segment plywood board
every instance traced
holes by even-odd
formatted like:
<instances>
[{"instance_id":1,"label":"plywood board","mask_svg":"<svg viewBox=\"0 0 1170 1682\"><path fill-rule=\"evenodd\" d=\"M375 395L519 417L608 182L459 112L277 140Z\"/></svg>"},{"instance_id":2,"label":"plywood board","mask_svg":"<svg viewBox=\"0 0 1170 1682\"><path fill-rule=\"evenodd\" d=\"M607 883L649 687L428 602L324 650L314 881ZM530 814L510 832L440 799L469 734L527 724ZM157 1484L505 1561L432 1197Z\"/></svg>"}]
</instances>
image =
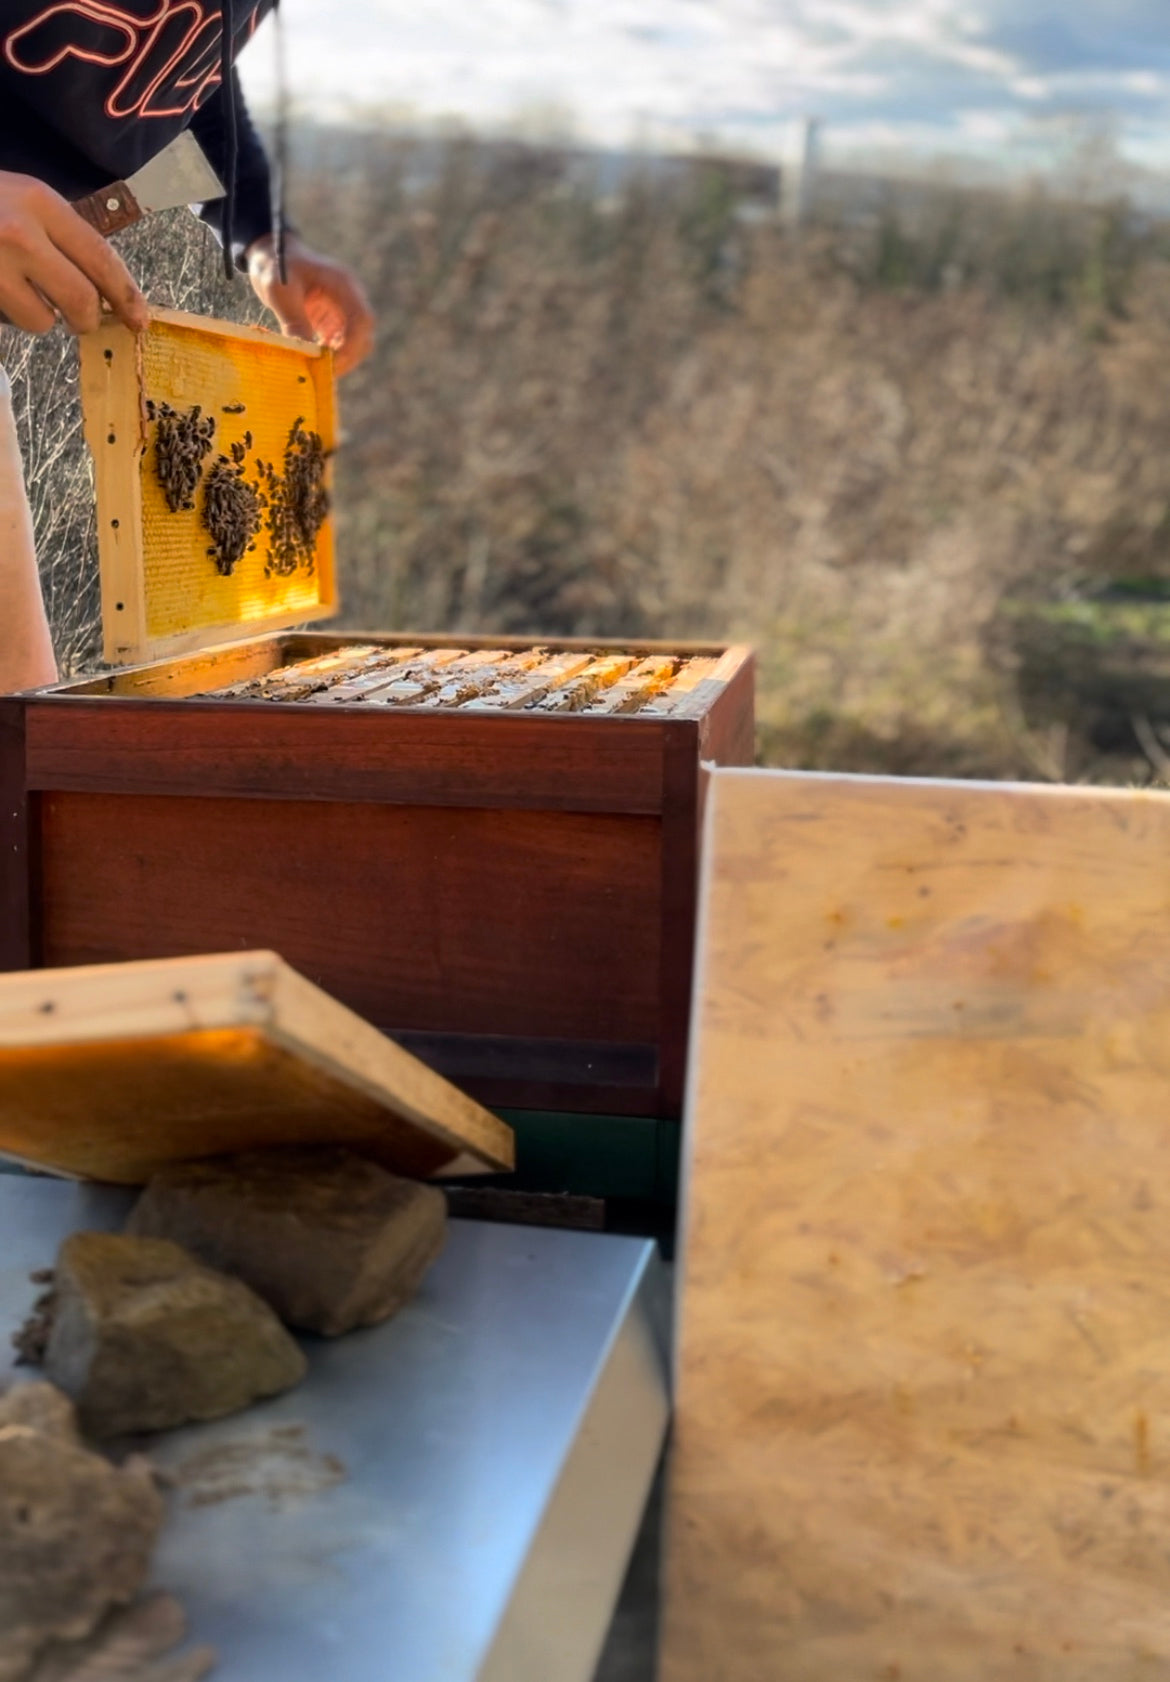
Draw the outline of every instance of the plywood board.
<instances>
[{"instance_id":1,"label":"plywood board","mask_svg":"<svg viewBox=\"0 0 1170 1682\"><path fill-rule=\"evenodd\" d=\"M409 1176L508 1170L514 1162L511 1129L269 952L249 953L0 975L0 1153L49 1171L114 1183L140 1183L164 1163L283 1143L346 1143Z\"/></svg>"},{"instance_id":2,"label":"plywood board","mask_svg":"<svg viewBox=\"0 0 1170 1682\"><path fill-rule=\"evenodd\" d=\"M112 319L81 341L81 385L87 442L94 457L106 660L117 663L194 650L249 634L330 617L336 608L332 524L327 518L311 548L291 559L274 537L271 515L277 504L268 467L284 482L286 453L295 424L319 438L328 458L336 444L336 424L332 356L319 347L254 329L169 311L155 311L148 331L138 337ZM214 544L204 520L209 476L221 456L231 461L233 446L241 453L244 481L269 500L252 547L225 576L209 550ZM190 508L171 509L159 477L159 416L164 403L173 413L215 423Z\"/></svg>"},{"instance_id":3,"label":"plywood board","mask_svg":"<svg viewBox=\"0 0 1170 1682\"><path fill-rule=\"evenodd\" d=\"M1170 797L1153 793L989 787L728 771L712 774L689 1104L677 1405L668 1514L667 1600L660 1682L984 1682L984 1678L1111 1682L1170 1673Z\"/></svg>"}]
</instances>

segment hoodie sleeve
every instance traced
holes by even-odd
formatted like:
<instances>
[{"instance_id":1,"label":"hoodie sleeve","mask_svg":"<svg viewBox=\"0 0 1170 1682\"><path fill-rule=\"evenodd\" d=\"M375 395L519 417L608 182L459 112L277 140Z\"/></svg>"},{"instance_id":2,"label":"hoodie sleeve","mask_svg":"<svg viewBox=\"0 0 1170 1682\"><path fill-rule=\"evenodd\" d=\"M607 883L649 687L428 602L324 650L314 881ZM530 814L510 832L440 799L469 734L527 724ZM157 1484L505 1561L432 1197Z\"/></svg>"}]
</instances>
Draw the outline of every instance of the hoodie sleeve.
<instances>
[{"instance_id":1,"label":"hoodie sleeve","mask_svg":"<svg viewBox=\"0 0 1170 1682\"><path fill-rule=\"evenodd\" d=\"M232 249L238 267L245 268L243 253L254 241L272 232L274 225L269 167L263 146L248 113L237 73L232 74L232 95L235 102L238 140L237 194L234 218ZM194 117L190 127L222 182L225 174L226 138L224 130L222 100L213 96ZM198 207L201 217L210 226L222 243L224 202L221 198Z\"/></svg>"}]
</instances>

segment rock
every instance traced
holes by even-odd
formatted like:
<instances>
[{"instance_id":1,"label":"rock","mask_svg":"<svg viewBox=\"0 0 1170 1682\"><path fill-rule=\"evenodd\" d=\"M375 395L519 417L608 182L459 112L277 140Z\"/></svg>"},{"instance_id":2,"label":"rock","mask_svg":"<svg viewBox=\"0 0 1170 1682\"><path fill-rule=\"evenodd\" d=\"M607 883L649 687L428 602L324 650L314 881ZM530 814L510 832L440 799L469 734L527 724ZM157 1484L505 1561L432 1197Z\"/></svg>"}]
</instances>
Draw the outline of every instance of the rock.
<instances>
[{"instance_id":1,"label":"rock","mask_svg":"<svg viewBox=\"0 0 1170 1682\"><path fill-rule=\"evenodd\" d=\"M131 1603L147 1575L153 1546L163 1519L163 1504L146 1462L133 1457L118 1469L81 1445L71 1405L47 1384L21 1385L0 1399L0 1682L15 1682L51 1641L77 1641L90 1635L111 1608Z\"/></svg>"},{"instance_id":2,"label":"rock","mask_svg":"<svg viewBox=\"0 0 1170 1682\"><path fill-rule=\"evenodd\" d=\"M169 1594L155 1593L127 1609L112 1611L92 1635L78 1642L53 1642L44 1650L25 1682L199 1682L214 1666L218 1658L214 1649L204 1646L188 1649L176 1656L174 1650L186 1640L187 1622L182 1606Z\"/></svg>"},{"instance_id":3,"label":"rock","mask_svg":"<svg viewBox=\"0 0 1170 1682\"><path fill-rule=\"evenodd\" d=\"M41 1270L29 1276L34 1284L47 1287L36 1299L32 1313L13 1335L11 1341L17 1352L17 1365L30 1365L39 1366L43 1363L55 1302L52 1270Z\"/></svg>"},{"instance_id":4,"label":"rock","mask_svg":"<svg viewBox=\"0 0 1170 1682\"><path fill-rule=\"evenodd\" d=\"M76 1233L64 1242L57 1257L51 1317L43 1361L45 1375L75 1400L84 1431L99 1438L167 1429L189 1421L217 1418L293 1386L305 1375L306 1359L272 1311L244 1285L207 1268L175 1244L113 1233Z\"/></svg>"},{"instance_id":5,"label":"rock","mask_svg":"<svg viewBox=\"0 0 1170 1682\"><path fill-rule=\"evenodd\" d=\"M49 1382L19 1384L0 1398L0 1429L13 1426L25 1427L46 1436L57 1438L76 1445L81 1444L75 1407L66 1395Z\"/></svg>"},{"instance_id":6,"label":"rock","mask_svg":"<svg viewBox=\"0 0 1170 1682\"><path fill-rule=\"evenodd\" d=\"M446 1230L446 1200L440 1190L393 1176L379 1166L340 1148L264 1150L163 1169L149 1184L129 1218L127 1232L168 1238L246 1283L290 1325L331 1336L385 1320L408 1301L442 1247Z\"/></svg>"}]
</instances>

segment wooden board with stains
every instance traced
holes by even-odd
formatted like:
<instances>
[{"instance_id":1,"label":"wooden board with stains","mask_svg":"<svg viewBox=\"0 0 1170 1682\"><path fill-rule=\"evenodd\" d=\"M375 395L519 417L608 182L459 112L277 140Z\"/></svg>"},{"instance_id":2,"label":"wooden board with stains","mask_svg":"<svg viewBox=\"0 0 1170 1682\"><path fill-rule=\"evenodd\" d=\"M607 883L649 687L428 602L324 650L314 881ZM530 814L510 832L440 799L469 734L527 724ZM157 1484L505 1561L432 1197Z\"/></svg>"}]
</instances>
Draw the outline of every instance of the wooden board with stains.
<instances>
[{"instance_id":1,"label":"wooden board with stains","mask_svg":"<svg viewBox=\"0 0 1170 1682\"><path fill-rule=\"evenodd\" d=\"M113 1183L139 1183L167 1162L286 1144L343 1143L410 1177L504 1171L513 1165L512 1130L390 1040L266 951L0 975L0 1153L49 1172Z\"/></svg>"},{"instance_id":2,"label":"wooden board with stains","mask_svg":"<svg viewBox=\"0 0 1170 1682\"><path fill-rule=\"evenodd\" d=\"M1115 1682L1170 1673L1170 797L1158 793L978 786L726 771L713 773L709 801L690 1087L677 1387L660 1682L984 1682Z\"/></svg>"}]
</instances>

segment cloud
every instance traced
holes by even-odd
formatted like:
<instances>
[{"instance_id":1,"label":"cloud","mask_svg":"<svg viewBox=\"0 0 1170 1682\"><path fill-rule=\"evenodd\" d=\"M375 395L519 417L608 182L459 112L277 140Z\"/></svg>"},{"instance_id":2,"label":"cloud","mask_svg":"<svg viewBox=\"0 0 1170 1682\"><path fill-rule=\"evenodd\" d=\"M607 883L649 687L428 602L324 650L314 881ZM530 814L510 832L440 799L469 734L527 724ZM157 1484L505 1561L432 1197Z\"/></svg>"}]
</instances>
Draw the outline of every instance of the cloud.
<instances>
[{"instance_id":1,"label":"cloud","mask_svg":"<svg viewBox=\"0 0 1170 1682\"><path fill-rule=\"evenodd\" d=\"M907 146L999 147L1014 128L1072 109L1116 112L1123 139L1146 158L1162 149L1170 160L1170 16L1161 0L917 0L475 0L283 0L290 73L299 105L324 111L373 103L498 122L526 107L555 106L573 111L585 133L623 143L637 128L676 142L710 133L765 144L800 115L817 114L844 144L874 132L905 135ZM245 62L245 79L255 98L271 97L272 53L260 37Z\"/></svg>"}]
</instances>

